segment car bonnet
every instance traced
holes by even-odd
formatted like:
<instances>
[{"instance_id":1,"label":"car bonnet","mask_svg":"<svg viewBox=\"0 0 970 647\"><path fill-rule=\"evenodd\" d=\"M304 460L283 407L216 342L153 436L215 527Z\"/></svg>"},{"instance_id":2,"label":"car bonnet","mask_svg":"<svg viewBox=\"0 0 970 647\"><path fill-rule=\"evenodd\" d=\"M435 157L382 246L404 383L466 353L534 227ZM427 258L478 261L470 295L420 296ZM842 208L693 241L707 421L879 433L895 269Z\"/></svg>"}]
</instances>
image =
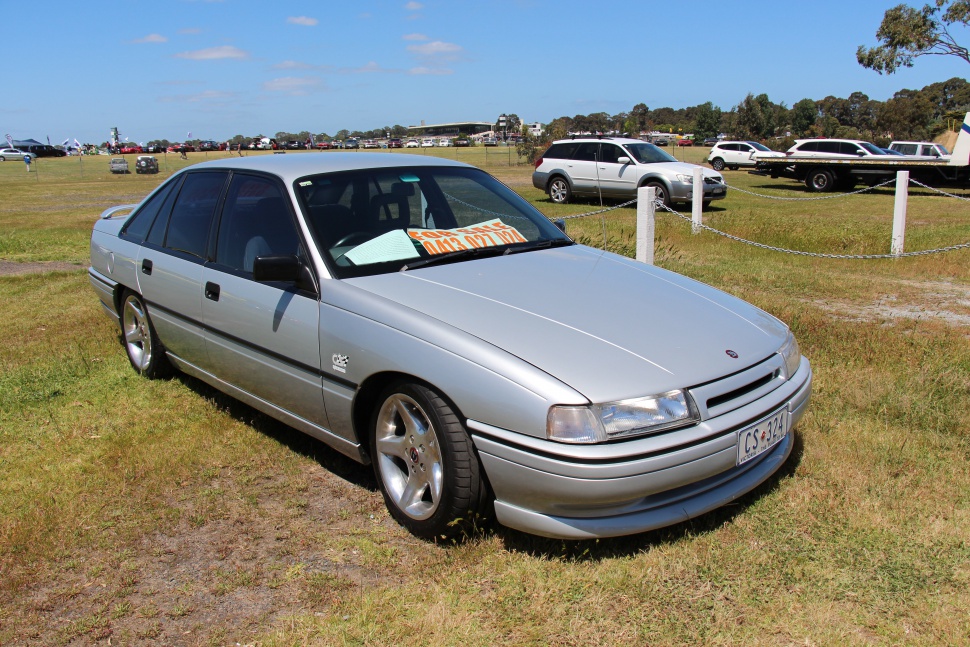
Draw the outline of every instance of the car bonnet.
<instances>
[{"instance_id":1,"label":"car bonnet","mask_svg":"<svg viewBox=\"0 0 970 647\"><path fill-rule=\"evenodd\" d=\"M544 250L346 280L348 284L420 312L481 339L545 371L594 401L622 399L701 384L745 368L775 353L784 341L787 328L773 316L743 301L686 277L598 250L578 245L566 248ZM407 330L409 334L421 337L421 330Z\"/></svg>"}]
</instances>

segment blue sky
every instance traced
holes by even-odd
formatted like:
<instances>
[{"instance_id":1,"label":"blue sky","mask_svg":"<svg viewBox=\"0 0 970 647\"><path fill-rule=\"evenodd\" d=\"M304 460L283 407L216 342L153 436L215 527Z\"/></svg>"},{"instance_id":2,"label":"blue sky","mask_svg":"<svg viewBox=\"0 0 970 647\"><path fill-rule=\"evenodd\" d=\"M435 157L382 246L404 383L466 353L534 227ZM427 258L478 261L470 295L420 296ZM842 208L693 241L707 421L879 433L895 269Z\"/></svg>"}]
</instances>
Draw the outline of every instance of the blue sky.
<instances>
[{"instance_id":1,"label":"blue sky","mask_svg":"<svg viewBox=\"0 0 970 647\"><path fill-rule=\"evenodd\" d=\"M1 0L8 41L0 66L5 90L0 101L0 133L58 143L68 137L85 142L105 142L113 125L132 141L193 138L214 139L307 130L319 133L471 120L492 121L505 111L530 122L596 112L619 113L641 102L651 107L681 108L709 101L727 111L751 92L786 104L861 91L883 101L902 88L915 89L956 76L970 79L970 66L954 57L922 57L913 68L885 77L863 68L854 61L857 45L872 46L884 12L901 0L711 0L595 2L568 0L390 0L257 2L252 0ZM25 44L11 48L11 31ZM959 41L970 44L970 34L956 33Z\"/></svg>"}]
</instances>

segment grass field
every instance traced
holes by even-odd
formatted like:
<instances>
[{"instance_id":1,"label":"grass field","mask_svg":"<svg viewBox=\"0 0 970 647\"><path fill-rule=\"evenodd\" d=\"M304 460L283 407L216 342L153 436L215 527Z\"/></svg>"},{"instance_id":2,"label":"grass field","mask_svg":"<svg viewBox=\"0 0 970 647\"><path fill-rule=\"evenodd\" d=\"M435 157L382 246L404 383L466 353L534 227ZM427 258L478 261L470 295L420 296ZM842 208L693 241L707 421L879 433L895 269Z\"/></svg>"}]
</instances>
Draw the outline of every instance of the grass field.
<instances>
[{"instance_id":1,"label":"grass field","mask_svg":"<svg viewBox=\"0 0 970 647\"><path fill-rule=\"evenodd\" d=\"M2 645L391 645L828 645L970 645L970 250L893 260L839 260L771 252L705 233L691 235L688 222L658 213L658 264L745 298L790 323L816 372L811 408L796 432L796 451L780 474L743 500L689 523L632 537L592 542L557 542L495 527L456 545L432 545L409 536L388 517L370 470L187 377L150 382L133 375L112 325L101 313L85 272L90 226L107 206L139 200L179 167L206 158L194 153L187 162L163 155L159 176L110 176L106 157L38 161L28 175L22 163L0 163L0 266L46 271L0 275L0 628ZM889 252L893 202L890 188L859 195L812 201L775 201L734 190L705 213L705 223L743 238L813 253L868 254ZM921 190L910 193L907 251L970 242L970 204ZM598 201L556 206L530 184L531 167L500 148L418 151L469 161L497 175L552 218L598 210ZM570 235L632 256L634 207L568 221ZM725 171L730 186L775 197L816 197L794 183ZM597 295L577 295L577 305L622 318L623 304L597 302ZM670 151L699 162L707 149Z\"/></svg>"}]
</instances>

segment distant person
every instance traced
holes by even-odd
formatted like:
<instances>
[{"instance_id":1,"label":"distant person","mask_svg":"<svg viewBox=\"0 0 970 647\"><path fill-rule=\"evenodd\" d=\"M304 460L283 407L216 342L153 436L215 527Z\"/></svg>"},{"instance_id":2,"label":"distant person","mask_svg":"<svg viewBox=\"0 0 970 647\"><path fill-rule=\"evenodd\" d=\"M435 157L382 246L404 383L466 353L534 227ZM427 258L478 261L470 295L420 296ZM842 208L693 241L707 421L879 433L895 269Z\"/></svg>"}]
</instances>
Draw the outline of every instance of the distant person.
<instances>
[{"instance_id":1,"label":"distant person","mask_svg":"<svg viewBox=\"0 0 970 647\"><path fill-rule=\"evenodd\" d=\"M180 146L179 149L180 155L180 159L186 159L187 161L186 147L184 146Z\"/></svg>"},{"instance_id":2,"label":"distant person","mask_svg":"<svg viewBox=\"0 0 970 647\"><path fill-rule=\"evenodd\" d=\"M32 160L30 155L29 154L25 154L24 156L24 160L26 167L27 172L29 173Z\"/></svg>"}]
</instances>

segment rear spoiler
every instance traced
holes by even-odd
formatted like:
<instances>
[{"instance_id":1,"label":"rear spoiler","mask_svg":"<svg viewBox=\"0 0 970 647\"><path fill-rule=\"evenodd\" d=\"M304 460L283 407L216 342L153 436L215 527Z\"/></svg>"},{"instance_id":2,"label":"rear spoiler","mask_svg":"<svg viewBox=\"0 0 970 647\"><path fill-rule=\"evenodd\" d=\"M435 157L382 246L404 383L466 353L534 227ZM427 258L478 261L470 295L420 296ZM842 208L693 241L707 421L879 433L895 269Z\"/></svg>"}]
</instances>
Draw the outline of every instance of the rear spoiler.
<instances>
[{"instance_id":1,"label":"rear spoiler","mask_svg":"<svg viewBox=\"0 0 970 647\"><path fill-rule=\"evenodd\" d=\"M139 205L137 204L130 204L126 205L122 205L111 207L105 210L100 214L99 219L109 219L119 212L124 211L130 211Z\"/></svg>"}]
</instances>

